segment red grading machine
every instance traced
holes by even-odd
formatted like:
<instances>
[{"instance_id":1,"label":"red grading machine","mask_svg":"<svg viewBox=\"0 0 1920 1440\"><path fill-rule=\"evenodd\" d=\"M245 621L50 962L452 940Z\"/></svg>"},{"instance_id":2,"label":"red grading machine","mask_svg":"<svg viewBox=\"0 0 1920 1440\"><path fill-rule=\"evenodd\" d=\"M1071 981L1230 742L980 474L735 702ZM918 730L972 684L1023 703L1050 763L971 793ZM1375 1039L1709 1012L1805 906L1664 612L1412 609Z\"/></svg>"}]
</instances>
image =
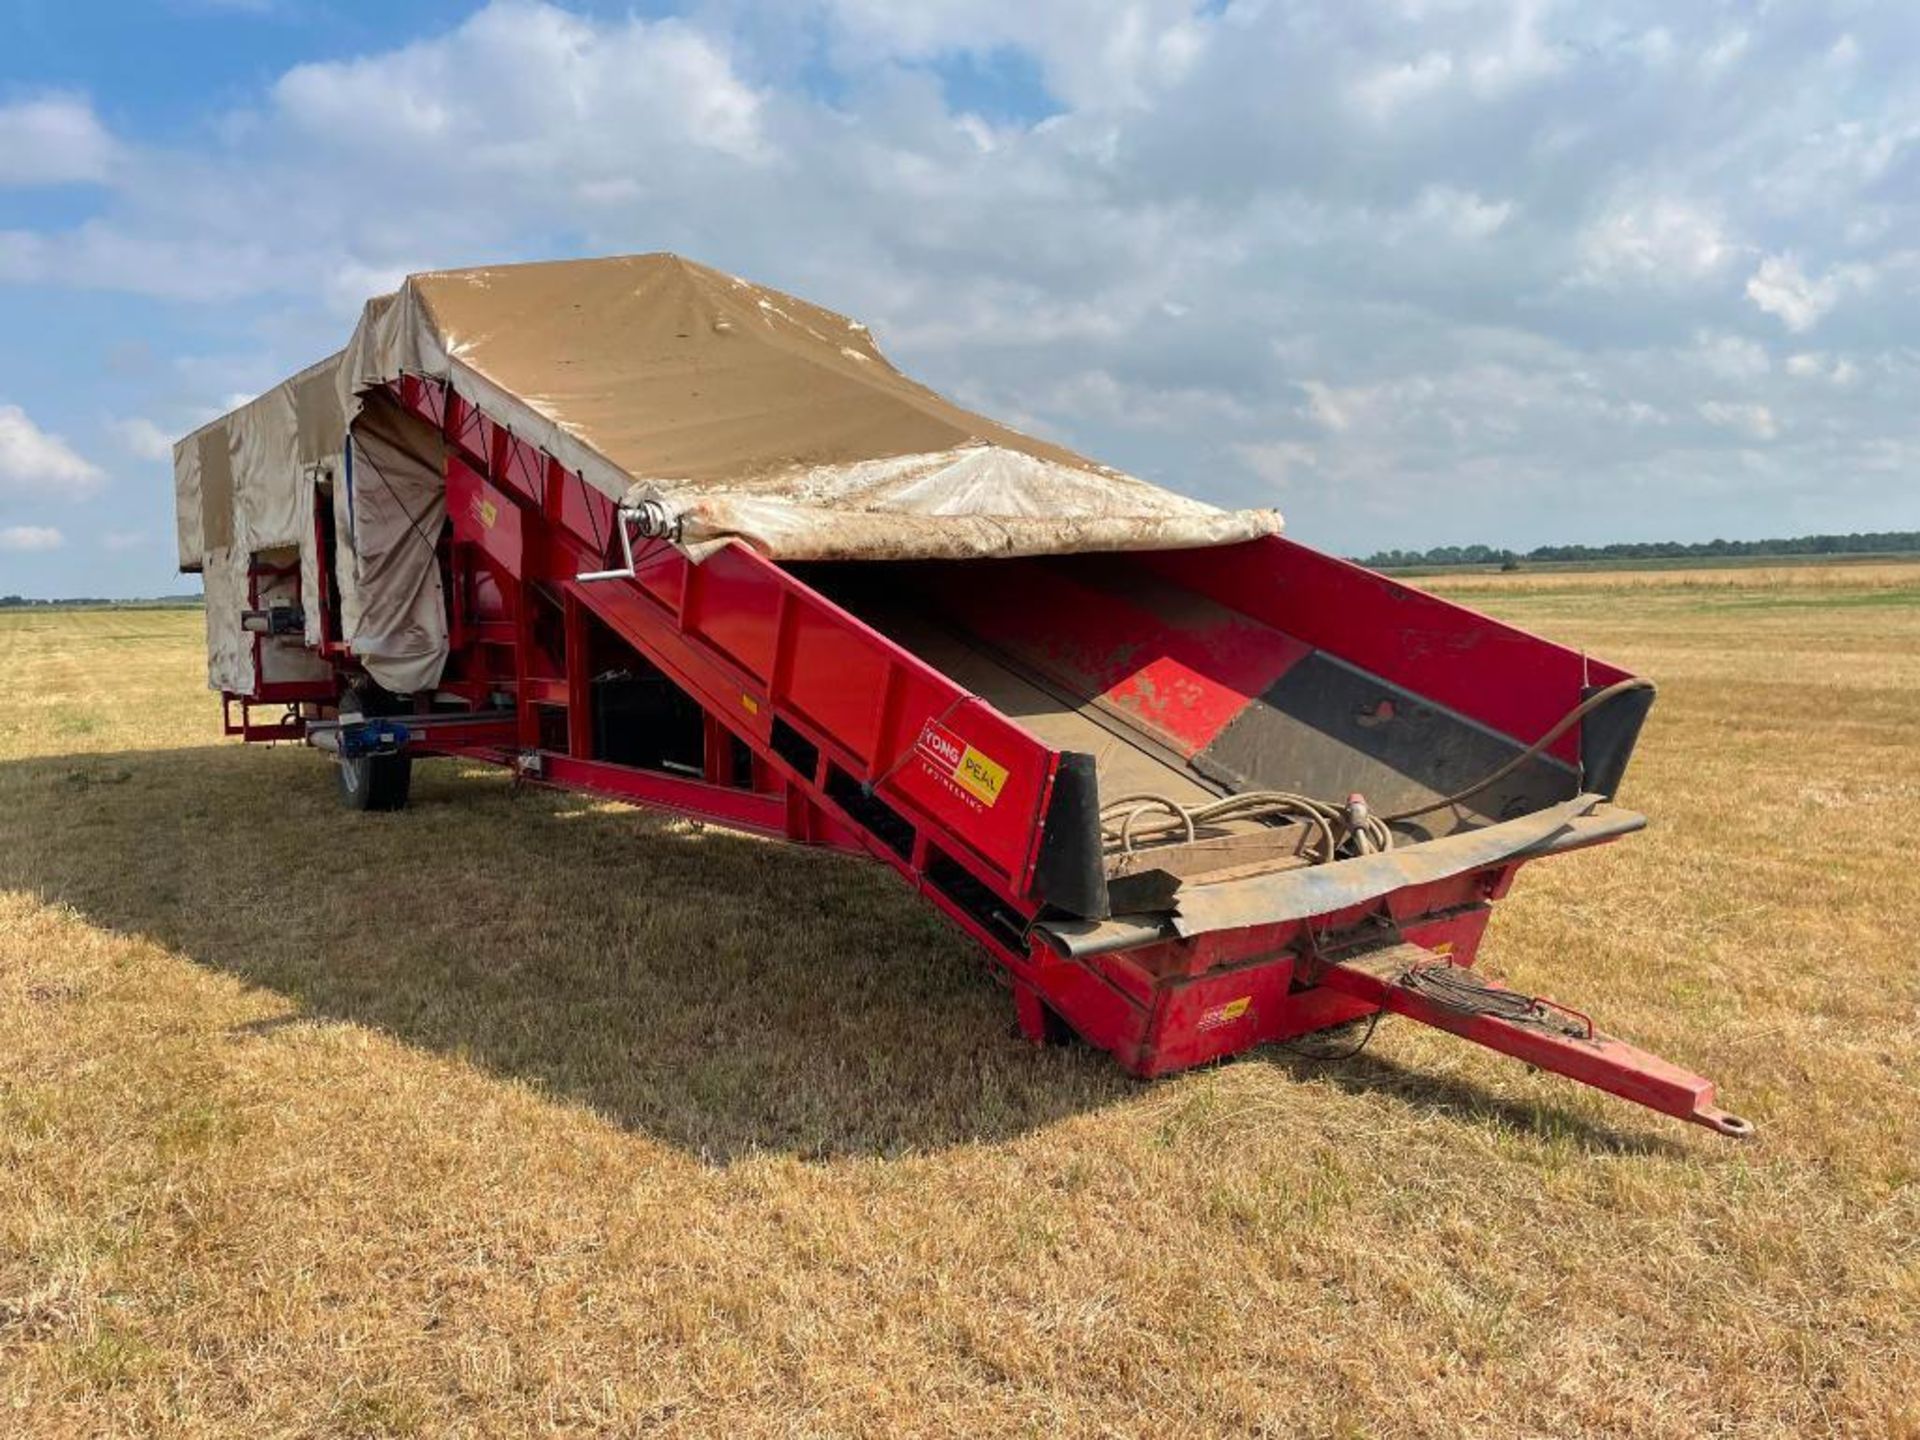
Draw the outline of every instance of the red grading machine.
<instances>
[{"instance_id":1,"label":"red grading machine","mask_svg":"<svg viewBox=\"0 0 1920 1440\"><path fill-rule=\"evenodd\" d=\"M1614 839L1643 823L1611 802L1652 699L1651 687L1613 667L1277 536L1216 548L986 560L778 564L735 542L697 564L567 467L437 380L407 373L367 398L428 423L445 438L446 528L436 539L450 635L446 674L431 696L395 697L368 686L338 625L320 625L330 675L228 692L229 730L250 740L302 739L336 755L342 798L359 809L399 808L415 756L454 756L511 767L523 780L644 804L763 835L836 849L884 863L983 947L1012 991L1022 1031L1036 1042L1078 1033L1139 1077L1157 1076L1390 1011L1726 1135L1751 1128L1715 1106L1712 1084L1597 1030L1585 1014L1481 980L1471 968L1491 912L1525 862ZM275 599L248 618L259 634L298 634L306 604L330 613L326 565L311 596L285 568L257 574Z\"/></svg>"}]
</instances>

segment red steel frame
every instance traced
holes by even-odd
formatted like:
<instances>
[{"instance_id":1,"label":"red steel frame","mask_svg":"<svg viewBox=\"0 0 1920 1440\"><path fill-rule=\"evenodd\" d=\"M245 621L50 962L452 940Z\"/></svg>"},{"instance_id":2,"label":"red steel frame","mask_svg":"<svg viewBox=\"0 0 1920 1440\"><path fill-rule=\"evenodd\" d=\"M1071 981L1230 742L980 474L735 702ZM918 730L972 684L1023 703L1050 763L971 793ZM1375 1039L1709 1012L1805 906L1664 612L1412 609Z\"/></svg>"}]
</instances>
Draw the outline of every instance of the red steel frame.
<instances>
[{"instance_id":1,"label":"red steel frame","mask_svg":"<svg viewBox=\"0 0 1920 1440\"><path fill-rule=\"evenodd\" d=\"M580 579L619 562L617 504L443 383L409 375L385 386L385 398L437 429L447 442L449 664L440 689L483 711L511 694L515 718L429 732L417 749L516 765L524 779L690 814L752 832L869 856L887 865L990 953L1012 988L1022 1029L1037 1042L1066 1024L1138 1076L1157 1076L1392 1008L1685 1119L1738 1133L1712 1105L1712 1086L1678 1071L1647 1081L1663 1063L1601 1035L1571 1039L1478 1016L1470 1025L1337 960L1390 941L1470 966L1495 901L1508 889L1520 862L1503 862L1308 920L1147 943L1075 959L1030 932L1042 904L1034 881L1060 753L767 558L734 544L695 564L664 541L636 542L632 577ZM1427 695L1509 735L1542 734L1583 684L1605 684L1625 674L1288 541L1275 539L1220 551L1155 553L1139 561L1160 577L1228 601L1243 615L1363 664L1389 646ZM589 628L603 626L702 705L710 738L738 737L752 756L749 774L731 774L732 745L708 743L708 773L699 780L592 759ZM875 830L848 800L857 793L881 801L908 829ZM243 731L249 739L290 738L299 718ZM1555 749L1573 756L1577 731ZM1477 646L1483 663L1459 664Z\"/></svg>"},{"instance_id":2,"label":"red steel frame","mask_svg":"<svg viewBox=\"0 0 1920 1440\"><path fill-rule=\"evenodd\" d=\"M302 707L329 705L336 699L338 687L333 680L265 681L263 655L268 636L256 631L252 635L253 673L257 680L250 694L223 693L223 733L254 743L302 739L306 732ZM299 581L299 564L277 565L255 558L248 568L248 607L255 613L261 609L260 580L270 578L293 578L297 589ZM280 711L280 717L271 722L256 722L252 714L256 708Z\"/></svg>"}]
</instances>

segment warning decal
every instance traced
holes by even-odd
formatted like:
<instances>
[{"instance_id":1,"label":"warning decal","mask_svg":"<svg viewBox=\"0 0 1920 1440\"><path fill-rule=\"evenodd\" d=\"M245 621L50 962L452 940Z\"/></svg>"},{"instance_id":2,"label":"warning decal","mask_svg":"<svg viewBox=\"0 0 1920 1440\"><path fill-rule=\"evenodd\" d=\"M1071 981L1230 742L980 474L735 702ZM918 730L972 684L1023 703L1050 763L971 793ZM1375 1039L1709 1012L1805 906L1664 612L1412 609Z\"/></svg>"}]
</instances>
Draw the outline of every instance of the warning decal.
<instances>
[{"instance_id":1,"label":"warning decal","mask_svg":"<svg viewBox=\"0 0 1920 1440\"><path fill-rule=\"evenodd\" d=\"M1196 1028L1202 1031L1214 1029L1241 1019L1251 1008L1252 996L1246 995L1205 1010L1199 1018Z\"/></svg>"},{"instance_id":2,"label":"warning decal","mask_svg":"<svg viewBox=\"0 0 1920 1440\"><path fill-rule=\"evenodd\" d=\"M936 772L952 781L973 797L989 806L996 802L1008 776L1005 768L956 736L936 719L928 718L915 744L919 754Z\"/></svg>"}]
</instances>

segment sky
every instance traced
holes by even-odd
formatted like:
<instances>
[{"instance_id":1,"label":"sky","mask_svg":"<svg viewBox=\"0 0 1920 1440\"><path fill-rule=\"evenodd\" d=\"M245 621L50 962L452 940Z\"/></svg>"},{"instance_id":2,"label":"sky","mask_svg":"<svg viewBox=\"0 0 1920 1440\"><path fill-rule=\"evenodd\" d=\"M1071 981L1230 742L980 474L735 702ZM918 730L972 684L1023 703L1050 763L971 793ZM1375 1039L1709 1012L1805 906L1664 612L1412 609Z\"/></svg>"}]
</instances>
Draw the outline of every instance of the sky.
<instances>
[{"instance_id":1,"label":"sky","mask_svg":"<svg viewBox=\"0 0 1920 1440\"><path fill-rule=\"evenodd\" d=\"M736 0L648 5L329 0L0 0L0 593L151 595L195 588L174 572L170 443L344 342L364 301L414 271L521 259L672 250L864 319L894 363L967 404L1162 484L1225 505L1277 505L1296 539L1342 553L1482 542L1501 546L1920 528L1920 5L1833 0L1580 4L1530 0L916 0Z\"/></svg>"}]
</instances>

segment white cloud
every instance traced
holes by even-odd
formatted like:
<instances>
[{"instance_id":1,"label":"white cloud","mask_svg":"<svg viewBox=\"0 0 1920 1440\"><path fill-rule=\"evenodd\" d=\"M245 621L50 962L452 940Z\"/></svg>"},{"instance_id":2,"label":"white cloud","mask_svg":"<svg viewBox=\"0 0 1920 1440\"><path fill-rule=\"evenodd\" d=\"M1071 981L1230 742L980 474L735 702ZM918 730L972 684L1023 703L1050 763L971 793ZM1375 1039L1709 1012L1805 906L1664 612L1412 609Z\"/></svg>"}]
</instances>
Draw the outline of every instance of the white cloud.
<instances>
[{"instance_id":1,"label":"white cloud","mask_svg":"<svg viewBox=\"0 0 1920 1440\"><path fill-rule=\"evenodd\" d=\"M1560 71L1568 60L1561 47L1544 34L1543 21L1549 7L1545 0L1517 0L1505 8L1504 25L1489 45L1473 58L1468 70L1475 90L1483 96L1496 95L1507 89L1545 80Z\"/></svg>"},{"instance_id":2,"label":"white cloud","mask_svg":"<svg viewBox=\"0 0 1920 1440\"><path fill-rule=\"evenodd\" d=\"M1629 49L1650 67L1664 67L1670 64L1677 58L1679 51L1672 34L1666 27L1657 25L1628 41Z\"/></svg>"},{"instance_id":3,"label":"white cloud","mask_svg":"<svg viewBox=\"0 0 1920 1440\"><path fill-rule=\"evenodd\" d=\"M855 62L920 61L961 51L983 57L1014 47L1036 58L1050 90L1075 109L1137 108L1191 73L1220 27L1197 18L1194 0L1058 0L1042 5L1012 0L824 0L836 53Z\"/></svg>"},{"instance_id":4,"label":"white cloud","mask_svg":"<svg viewBox=\"0 0 1920 1440\"><path fill-rule=\"evenodd\" d=\"M1482 242L1503 227L1513 213L1514 207L1509 201L1490 201L1473 192L1445 185L1429 185L1422 192L1412 213L1420 220L1461 240Z\"/></svg>"},{"instance_id":5,"label":"white cloud","mask_svg":"<svg viewBox=\"0 0 1920 1440\"><path fill-rule=\"evenodd\" d=\"M65 542L62 532L54 527L19 525L0 528L0 551L19 552L44 552L61 548Z\"/></svg>"},{"instance_id":6,"label":"white cloud","mask_svg":"<svg viewBox=\"0 0 1920 1440\"><path fill-rule=\"evenodd\" d=\"M1251 418L1245 406L1231 393L1190 386L1159 386L1138 381L1123 381L1102 369L1074 374L1028 398L1043 411L1075 420L1094 420L1130 428L1154 428L1190 434L1210 423L1234 422Z\"/></svg>"},{"instance_id":7,"label":"white cloud","mask_svg":"<svg viewBox=\"0 0 1920 1440\"><path fill-rule=\"evenodd\" d=\"M173 437L150 420L140 417L130 417L113 422L112 429L119 443L128 453L136 458L149 461L164 461L172 459Z\"/></svg>"},{"instance_id":8,"label":"white cloud","mask_svg":"<svg viewBox=\"0 0 1920 1440\"><path fill-rule=\"evenodd\" d=\"M1771 370L1771 359L1766 349L1757 342L1739 335L1703 331L1696 336L1689 358L1705 372L1725 380L1749 381L1765 375Z\"/></svg>"},{"instance_id":9,"label":"white cloud","mask_svg":"<svg viewBox=\"0 0 1920 1440\"><path fill-rule=\"evenodd\" d=\"M1351 95L1358 108L1379 125L1397 120L1405 110L1438 93L1452 80L1455 65L1450 54L1436 51L1405 61L1369 71L1352 82Z\"/></svg>"},{"instance_id":10,"label":"white cloud","mask_svg":"<svg viewBox=\"0 0 1920 1440\"><path fill-rule=\"evenodd\" d=\"M40 429L19 405L0 405L0 494L87 495L100 488L105 473L68 446L62 438Z\"/></svg>"},{"instance_id":11,"label":"white cloud","mask_svg":"<svg viewBox=\"0 0 1920 1440\"><path fill-rule=\"evenodd\" d=\"M1848 291L1866 288L1871 282L1871 271L1857 264L1837 266L1817 278L1809 278L1795 254L1787 253L1765 257L1746 285L1746 294L1758 308L1779 318L1789 331L1800 334L1816 326Z\"/></svg>"},{"instance_id":12,"label":"white cloud","mask_svg":"<svg viewBox=\"0 0 1920 1440\"><path fill-rule=\"evenodd\" d=\"M575 174L679 146L752 158L764 150L760 96L734 72L724 51L702 33L675 19L652 22L634 18L602 25L548 5L507 3L487 6L451 33L378 56L298 66L282 77L273 92L280 118L322 147L388 145L399 155L420 144L469 153L470 158L495 169L524 172L544 163Z\"/></svg>"},{"instance_id":13,"label":"white cloud","mask_svg":"<svg viewBox=\"0 0 1920 1440\"><path fill-rule=\"evenodd\" d=\"M1823 352L1798 352L1789 356L1785 363L1786 373L1799 379L1823 379L1836 386L1849 386L1859 379L1860 371L1857 364L1845 356L1831 356Z\"/></svg>"},{"instance_id":14,"label":"white cloud","mask_svg":"<svg viewBox=\"0 0 1920 1440\"><path fill-rule=\"evenodd\" d=\"M103 181L108 177L117 148L86 100L70 95L51 95L0 106L0 187Z\"/></svg>"},{"instance_id":15,"label":"white cloud","mask_svg":"<svg viewBox=\"0 0 1920 1440\"><path fill-rule=\"evenodd\" d=\"M1714 39L1701 54L1701 67L1709 72L1725 70L1737 65L1748 51L1752 40L1752 33L1743 28L1735 28Z\"/></svg>"},{"instance_id":16,"label":"white cloud","mask_svg":"<svg viewBox=\"0 0 1920 1440\"><path fill-rule=\"evenodd\" d=\"M1581 237L1582 278L1599 285L1614 286L1632 280L1660 286L1682 285L1709 278L1729 260L1734 249L1719 220L1699 206L1676 198L1615 206L1592 223Z\"/></svg>"},{"instance_id":17,"label":"white cloud","mask_svg":"<svg viewBox=\"0 0 1920 1440\"><path fill-rule=\"evenodd\" d=\"M1318 463L1318 451L1314 446L1298 441L1254 441L1238 443L1233 448L1235 455L1266 483L1277 489L1284 489L1303 474L1311 472Z\"/></svg>"},{"instance_id":18,"label":"white cloud","mask_svg":"<svg viewBox=\"0 0 1920 1440\"><path fill-rule=\"evenodd\" d=\"M305 274L305 265L289 264L290 255L273 251L258 233L249 234L238 226L239 214L223 216L213 212L233 202L212 197L206 222L198 228L185 217L157 217L157 224L128 227L95 217L64 233L0 230L0 281L133 291L169 300L229 301L270 291L294 273ZM297 197L278 202L291 213L299 208Z\"/></svg>"},{"instance_id":19,"label":"white cloud","mask_svg":"<svg viewBox=\"0 0 1920 1440\"><path fill-rule=\"evenodd\" d=\"M1715 427L1736 431L1756 440L1771 441L1779 435L1779 426L1774 416L1766 406L1758 404L1709 401L1698 404L1697 409L1702 418Z\"/></svg>"},{"instance_id":20,"label":"white cloud","mask_svg":"<svg viewBox=\"0 0 1920 1440\"><path fill-rule=\"evenodd\" d=\"M1920 441L1907 348L1920 330L1920 254L1898 260L1920 228L1920 195L1902 181L1920 138L1920 64L1893 17L1862 7L1841 23L1761 7L1732 30L1724 13L1641 0L1599 8L1512 0L1403 0L1389 25L1366 7L1186 0L823 0L809 7L729 0L662 21L503 0L417 40L292 69L226 115L202 114L177 146L108 142L110 186L81 223L0 231L0 280L141 292L185 307L215 302L232 347L127 378L126 414L208 416L341 343L361 302L411 269L670 247L860 316L902 365L940 387L1116 464L1228 504L1287 487L1295 534L1330 546L1610 537L1623 520L1647 535L1717 530L1731 494L1758 530L1786 525L1784 495L1844 492L1868 454L1912 453ZM1837 528L1895 528L1884 497L1831 514ZM158 458L159 442L125 423L100 441ZM1769 315L1820 338L1773 347ZM1850 68L1829 60L1844 31L1858 49ZM1875 305L1846 303L1871 279Z\"/></svg>"},{"instance_id":21,"label":"white cloud","mask_svg":"<svg viewBox=\"0 0 1920 1440\"><path fill-rule=\"evenodd\" d=\"M1368 397L1356 390L1342 390L1317 380L1309 380L1301 383L1307 398L1306 412L1316 422L1330 431L1343 432L1351 428L1355 417L1355 411L1365 404Z\"/></svg>"},{"instance_id":22,"label":"white cloud","mask_svg":"<svg viewBox=\"0 0 1920 1440\"><path fill-rule=\"evenodd\" d=\"M109 531L102 538L102 547L109 552L121 553L137 549L146 543L148 538L145 531Z\"/></svg>"}]
</instances>

